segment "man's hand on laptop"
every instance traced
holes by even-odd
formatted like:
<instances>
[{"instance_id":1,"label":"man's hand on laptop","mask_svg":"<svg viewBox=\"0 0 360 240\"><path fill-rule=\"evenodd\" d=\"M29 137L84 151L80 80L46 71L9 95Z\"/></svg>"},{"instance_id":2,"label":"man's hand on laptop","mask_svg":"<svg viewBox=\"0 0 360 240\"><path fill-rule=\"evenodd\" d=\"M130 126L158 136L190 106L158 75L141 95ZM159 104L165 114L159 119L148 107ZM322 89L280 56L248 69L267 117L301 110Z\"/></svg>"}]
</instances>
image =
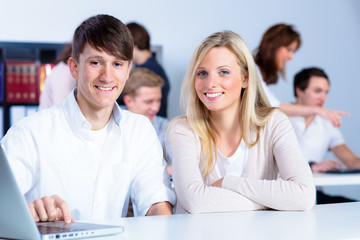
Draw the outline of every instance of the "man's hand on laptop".
<instances>
[{"instance_id":1,"label":"man's hand on laptop","mask_svg":"<svg viewBox=\"0 0 360 240\"><path fill-rule=\"evenodd\" d=\"M67 203L57 195L52 195L54 196L47 196L38 199L33 202L29 203L28 206L33 217L35 222L44 221L61 221L62 219L66 223L76 222L75 221L71 215L70 210Z\"/></svg>"}]
</instances>

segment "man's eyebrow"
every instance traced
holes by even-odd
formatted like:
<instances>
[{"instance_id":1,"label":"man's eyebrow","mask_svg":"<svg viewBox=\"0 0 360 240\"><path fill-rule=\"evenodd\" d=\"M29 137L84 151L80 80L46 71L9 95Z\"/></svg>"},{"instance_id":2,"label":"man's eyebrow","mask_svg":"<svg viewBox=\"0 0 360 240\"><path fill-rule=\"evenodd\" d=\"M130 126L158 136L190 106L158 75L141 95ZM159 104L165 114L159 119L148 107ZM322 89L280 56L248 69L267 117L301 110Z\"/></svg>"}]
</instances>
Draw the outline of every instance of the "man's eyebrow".
<instances>
[{"instance_id":1,"label":"man's eyebrow","mask_svg":"<svg viewBox=\"0 0 360 240\"><path fill-rule=\"evenodd\" d=\"M98 59L102 59L103 57L99 55L92 55L90 56L89 56L85 59L92 59L97 58Z\"/></svg>"}]
</instances>

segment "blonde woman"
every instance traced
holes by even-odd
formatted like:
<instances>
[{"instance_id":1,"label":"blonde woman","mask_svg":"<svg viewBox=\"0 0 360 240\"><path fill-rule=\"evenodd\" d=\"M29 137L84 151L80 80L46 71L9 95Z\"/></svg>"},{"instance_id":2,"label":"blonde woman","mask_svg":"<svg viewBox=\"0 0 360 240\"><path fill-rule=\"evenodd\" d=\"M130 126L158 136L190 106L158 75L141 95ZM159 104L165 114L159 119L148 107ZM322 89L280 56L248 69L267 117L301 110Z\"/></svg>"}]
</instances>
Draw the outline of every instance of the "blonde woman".
<instances>
[{"instance_id":1,"label":"blonde woman","mask_svg":"<svg viewBox=\"0 0 360 240\"><path fill-rule=\"evenodd\" d=\"M195 51L183 83L181 93L182 101L187 115L174 119L170 127L168 137L173 156L173 174L174 184L178 199L177 213L185 212L194 213L238 211L267 209L288 210L308 210L312 208L315 202L315 189L310 168L304 158L299 147L294 130L287 116L279 110L271 107L265 95L258 77L254 61L246 43L235 32L226 31L213 34L204 40Z\"/></svg>"}]
</instances>

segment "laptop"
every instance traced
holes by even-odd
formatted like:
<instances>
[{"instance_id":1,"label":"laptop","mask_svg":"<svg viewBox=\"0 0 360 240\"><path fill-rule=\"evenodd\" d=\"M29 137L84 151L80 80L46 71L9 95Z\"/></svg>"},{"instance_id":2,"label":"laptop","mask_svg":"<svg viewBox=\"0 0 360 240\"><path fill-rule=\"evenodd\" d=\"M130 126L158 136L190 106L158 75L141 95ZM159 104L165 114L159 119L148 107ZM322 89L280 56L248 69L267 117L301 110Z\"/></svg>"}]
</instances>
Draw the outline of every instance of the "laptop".
<instances>
[{"instance_id":1,"label":"laptop","mask_svg":"<svg viewBox=\"0 0 360 240\"><path fill-rule=\"evenodd\" d=\"M102 236L122 233L124 230L124 226L116 226L85 223L78 223L78 222L67 224L63 221L53 222L41 222L37 224L34 221L26 202L19 189L3 150L0 145L0 238L23 239L32 239L36 240L45 239L71 239Z\"/></svg>"}]
</instances>

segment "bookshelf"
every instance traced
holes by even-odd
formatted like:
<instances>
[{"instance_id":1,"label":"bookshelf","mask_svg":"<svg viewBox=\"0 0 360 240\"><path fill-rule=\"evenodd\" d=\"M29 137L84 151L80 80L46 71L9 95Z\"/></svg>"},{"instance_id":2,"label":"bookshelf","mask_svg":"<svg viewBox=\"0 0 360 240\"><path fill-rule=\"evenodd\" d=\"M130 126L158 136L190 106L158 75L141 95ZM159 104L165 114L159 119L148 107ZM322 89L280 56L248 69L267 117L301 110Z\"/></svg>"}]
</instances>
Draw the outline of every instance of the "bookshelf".
<instances>
[{"instance_id":1,"label":"bookshelf","mask_svg":"<svg viewBox=\"0 0 360 240\"><path fill-rule=\"evenodd\" d=\"M33 109L39 105L38 100L32 101L9 101L7 94L8 87L6 79L7 73L6 62L32 62L37 65L53 63L56 58L62 51L66 43L52 43L30 42L0 42L0 61L1 65L0 88L0 105L2 114L2 118L0 121L3 132L1 137L5 135L11 124L11 108L21 106L30 107Z\"/></svg>"}]
</instances>

